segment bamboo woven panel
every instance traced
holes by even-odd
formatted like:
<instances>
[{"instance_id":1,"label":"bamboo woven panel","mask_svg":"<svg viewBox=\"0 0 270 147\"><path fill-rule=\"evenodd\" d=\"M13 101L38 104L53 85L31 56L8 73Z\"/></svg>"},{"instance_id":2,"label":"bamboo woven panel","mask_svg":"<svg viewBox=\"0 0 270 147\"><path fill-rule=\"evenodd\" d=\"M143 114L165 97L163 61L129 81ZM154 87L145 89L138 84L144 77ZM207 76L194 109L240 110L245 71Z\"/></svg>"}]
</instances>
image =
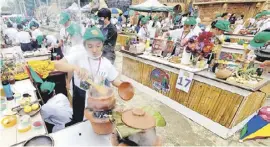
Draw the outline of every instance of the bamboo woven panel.
<instances>
[{"instance_id":1,"label":"bamboo woven panel","mask_svg":"<svg viewBox=\"0 0 270 147\"><path fill-rule=\"evenodd\" d=\"M261 92L254 92L248 96L241 106L238 114L236 114L232 123L231 125L230 123L230 127L232 127L236 125L255 112L262 106L265 101L266 97L266 94Z\"/></svg>"},{"instance_id":2,"label":"bamboo woven panel","mask_svg":"<svg viewBox=\"0 0 270 147\"><path fill-rule=\"evenodd\" d=\"M270 83L268 83L268 84L261 88L260 91L261 91L265 93L266 93L267 97L270 97Z\"/></svg>"},{"instance_id":3,"label":"bamboo woven panel","mask_svg":"<svg viewBox=\"0 0 270 147\"><path fill-rule=\"evenodd\" d=\"M132 78L133 79L138 82L141 82L141 74L143 69L143 65L140 62L129 58L123 57L123 64L124 62L122 69L122 73L128 77Z\"/></svg>"},{"instance_id":4,"label":"bamboo woven panel","mask_svg":"<svg viewBox=\"0 0 270 147\"><path fill-rule=\"evenodd\" d=\"M178 76L177 74L171 72L170 75L170 92L168 96L170 98L176 101L178 100L176 100L177 96L178 92L177 93L176 84Z\"/></svg>"},{"instance_id":5,"label":"bamboo woven panel","mask_svg":"<svg viewBox=\"0 0 270 147\"><path fill-rule=\"evenodd\" d=\"M144 64L143 66L143 70L142 74L143 72L141 83L146 86L152 88L151 82L150 79L151 72L156 68L148 64Z\"/></svg>"}]
</instances>

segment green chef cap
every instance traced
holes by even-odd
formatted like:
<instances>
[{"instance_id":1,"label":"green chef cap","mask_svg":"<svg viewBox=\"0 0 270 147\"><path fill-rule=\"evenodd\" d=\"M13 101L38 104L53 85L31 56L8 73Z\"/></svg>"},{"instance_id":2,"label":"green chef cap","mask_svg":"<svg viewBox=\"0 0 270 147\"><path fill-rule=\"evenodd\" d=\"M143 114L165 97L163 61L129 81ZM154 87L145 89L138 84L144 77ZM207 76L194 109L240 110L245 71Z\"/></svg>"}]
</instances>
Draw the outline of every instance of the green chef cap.
<instances>
[{"instance_id":1,"label":"green chef cap","mask_svg":"<svg viewBox=\"0 0 270 147\"><path fill-rule=\"evenodd\" d=\"M230 27L230 22L225 20L218 20L215 25L215 27L219 29L224 31L229 32L230 30L229 25Z\"/></svg>"},{"instance_id":2,"label":"green chef cap","mask_svg":"<svg viewBox=\"0 0 270 147\"><path fill-rule=\"evenodd\" d=\"M257 13L259 14L256 14L255 19L258 19L262 17L263 15L261 13Z\"/></svg>"},{"instance_id":3,"label":"green chef cap","mask_svg":"<svg viewBox=\"0 0 270 147\"><path fill-rule=\"evenodd\" d=\"M142 19L144 16L145 15L139 15L139 19Z\"/></svg>"},{"instance_id":4,"label":"green chef cap","mask_svg":"<svg viewBox=\"0 0 270 147\"><path fill-rule=\"evenodd\" d=\"M16 23L19 24L22 22L22 17L16 17Z\"/></svg>"},{"instance_id":5,"label":"green chef cap","mask_svg":"<svg viewBox=\"0 0 270 147\"><path fill-rule=\"evenodd\" d=\"M60 15L60 19L59 23L61 24L65 24L66 22L70 20L70 15L66 12L62 12Z\"/></svg>"},{"instance_id":6,"label":"green chef cap","mask_svg":"<svg viewBox=\"0 0 270 147\"><path fill-rule=\"evenodd\" d=\"M30 29L33 25L35 28L35 22L31 21L31 23L29 25Z\"/></svg>"},{"instance_id":7,"label":"green chef cap","mask_svg":"<svg viewBox=\"0 0 270 147\"><path fill-rule=\"evenodd\" d=\"M74 23L73 23L65 30L72 36L77 35L81 35L81 28L78 24Z\"/></svg>"},{"instance_id":8,"label":"green chef cap","mask_svg":"<svg viewBox=\"0 0 270 147\"><path fill-rule=\"evenodd\" d=\"M184 25L196 25L196 21L194 17L189 17L184 21Z\"/></svg>"},{"instance_id":9,"label":"green chef cap","mask_svg":"<svg viewBox=\"0 0 270 147\"><path fill-rule=\"evenodd\" d=\"M270 32L261 32L257 33L254 37L253 40L250 41L250 45L253 47L261 47L265 45L265 43L267 43L270 39Z\"/></svg>"},{"instance_id":10,"label":"green chef cap","mask_svg":"<svg viewBox=\"0 0 270 147\"><path fill-rule=\"evenodd\" d=\"M158 21L158 16L156 16L152 19L154 19L154 21Z\"/></svg>"},{"instance_id":11,"label":"green chef cap","mask_svg":"<svg viewBox=\"0 0 270 147\"><path fill-rule=\"evenodd\" d=\"M40 87L41 92L42 91L44 91L48 90L49 92L49 94L53 91L55 87L55 83L51 82L48 82L46 81L42 83Z\"/></svg>"},{"instance_id":12,"label":"green chef cap","mask_svg":"<svg viewBox=\"0 0 270 147\"><path fill-rule=\"evenodd\" d=\"M221 14L216 14L216 18L221 17L223 15Z\"/></svg>"},{"instance_id":13,"label":"green chef cap","mask_svg":"<svg viewBox=\"0 0 270 147\"><path fill-rule=\"evenodd\" d=\"M94 26L90 28L87 28L83 36L83 39L86 40L90 40L94 39L101 40L103 43L105 40L105 39L103 35L103 34L100 29Z\"/></svg>"},{"instance_id":14,"label":"green chef cap","mask_svg":"<svg viewBox=\"0 0 270 147\"><path fill-rule=\"evenodd\" d=\"M144 17L144 18L141 19L141 24L144 25L148 22L148 19Z\"/></svg>"},{"instance_id":15,"label":"green chef cap","mask_svg":"<svg viewBox=\"0 0 270 147\"><path fill-rule=\"evenodd\" d=\"M39 37L38 35L36 39L38 43L38 45L41 45L43 41L44 38L43 35L39 35Z\"/></svg>"}]
</instances>

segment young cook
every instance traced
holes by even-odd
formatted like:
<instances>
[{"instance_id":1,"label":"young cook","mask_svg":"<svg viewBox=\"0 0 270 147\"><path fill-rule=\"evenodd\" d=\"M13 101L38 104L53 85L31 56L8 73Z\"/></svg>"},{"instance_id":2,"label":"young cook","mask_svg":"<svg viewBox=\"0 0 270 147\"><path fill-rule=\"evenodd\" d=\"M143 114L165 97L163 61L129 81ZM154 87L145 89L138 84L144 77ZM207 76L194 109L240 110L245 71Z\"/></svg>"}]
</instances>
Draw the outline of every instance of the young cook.
<instances>
[{"instance_id":1,"label":"young cook","mask_svg":"<svg viewBox=\"0 0 270 147\"><path fill-rule=\"evenodd\" d=\"M87 28L83 37L83 46L80 47L84 50L84 52L75 52L67 56L60 60L55 62L55 68L60 71L69 72L74 72L73 85L73 119L71 123L65 125L68 126L83 120L86 101L87 93L80 85L81 83L89 78L93 80L95 83L104 85L106 80L110 81L114 86L118 87L122 83L118 78L118 72L108 59L102 56L103 44L105 39L101 31L96 26L91 28ZM85 54L86 50L87 53Z\"/></svg>"}]
</instances>

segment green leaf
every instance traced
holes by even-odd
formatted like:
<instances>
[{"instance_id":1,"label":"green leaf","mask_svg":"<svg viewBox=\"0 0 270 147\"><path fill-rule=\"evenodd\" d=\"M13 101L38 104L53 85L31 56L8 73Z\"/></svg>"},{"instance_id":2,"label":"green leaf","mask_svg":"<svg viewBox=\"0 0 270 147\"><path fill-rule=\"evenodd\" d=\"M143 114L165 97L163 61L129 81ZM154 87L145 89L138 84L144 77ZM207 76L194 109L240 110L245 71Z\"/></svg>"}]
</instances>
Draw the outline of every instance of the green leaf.
<instances>
[{"instance_id":1,"label":"green leaf","mask_svg":"<svg viewBox=\"0 0 270 147\"><path fill-rule=\"evenodd\" d=\"M127 137L134 134L138 133L142 131L141 129L137 129L129 127L125 125L120 125L116 127L117 130L120 137L123 138Z\"/></svg>"},{"instance_id":2,"label":"green leaf","mask_svg":"<svg viewBox=\"0 0 270 147\"><path fill-rule=\"evenodd\" d=\"M246 124L241 131L240 135L240 139L243 139L243 136L246 134L248 126L246 125L248 124Z\"/></svg>"},{"instance_id":3,"label":"green leaf","mask_svg":"<svg viewBox=\"0 0 270 147\"><path fill-rule=\"evenodd\" d=\"M156 111L150 106L146 106L142 108L145 112L153 116L156 120L156 126L161 127L162 127L166 126L166 122L164 118L161 114L160 112Z\"/></svg>"}]
</instances>

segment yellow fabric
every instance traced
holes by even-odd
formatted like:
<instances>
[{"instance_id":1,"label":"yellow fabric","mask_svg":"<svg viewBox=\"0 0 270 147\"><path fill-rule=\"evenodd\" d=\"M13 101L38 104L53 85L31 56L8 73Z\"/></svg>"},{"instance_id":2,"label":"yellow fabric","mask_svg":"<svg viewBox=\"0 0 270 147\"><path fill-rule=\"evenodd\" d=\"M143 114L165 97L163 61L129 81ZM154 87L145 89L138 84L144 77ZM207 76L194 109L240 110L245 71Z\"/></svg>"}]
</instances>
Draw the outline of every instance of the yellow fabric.
<instances>
[{"instance_id":1,"label":"yellow fabric","mask_svg":"<svg viewBox=\"0 0 270 147\"><path fill-rule=\"evenodd\" d=\"M246 140L258 137L270 137L270 124L269 124L265 126L259 130L251 134L243 139L244 140Z\"/></svg>"},{"instance_id":2,"label":"yellow fabric","mask_svg":"<svg viewBox=\"0 0 270 147\"><path fill-rule=\"evenodd\" d=\"M50 72L54 71L55 67L54 66L54 62L53 62L49 60L38 61L34 60L36 61L28 61L28 65L32 67L34 71L42 75L43 80L44 79L48 77Z\"/></svg>"}]
</instances>

